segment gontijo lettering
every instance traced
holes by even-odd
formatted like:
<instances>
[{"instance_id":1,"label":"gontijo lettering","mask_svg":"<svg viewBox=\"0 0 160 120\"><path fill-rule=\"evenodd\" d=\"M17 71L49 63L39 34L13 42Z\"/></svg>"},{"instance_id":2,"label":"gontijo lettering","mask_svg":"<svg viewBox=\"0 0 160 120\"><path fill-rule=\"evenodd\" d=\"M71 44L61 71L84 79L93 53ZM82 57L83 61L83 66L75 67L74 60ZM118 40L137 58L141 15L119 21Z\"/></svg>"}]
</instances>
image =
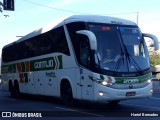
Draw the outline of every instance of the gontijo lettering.
<instances>
[{"instance_id":1,"label":"gontijo lettering","mask_svg":"<svg viewBox=\"0 0 160 120\"><path fill-rule=\"evenodd\" d=\"M44 58L31 61L30 60L31 65L30 63L31 71L49 70L54 69L61 69L62 67L62 56L60 55L61 56L56 56L52 57Z\"/></svg>"},{"instance_id":2,"label":"gontijo lettering","mask_svg":"<svg viewBox=\"0 0 160 120\"><path fill-rule=\"evenodd\" d=\"M34 63L34 67L35 69L40 68L47 68L55 66L54 65L54 64L53 60L47 60L49 61L44 61L36 62Z\"/></svg>"}]
</instances>

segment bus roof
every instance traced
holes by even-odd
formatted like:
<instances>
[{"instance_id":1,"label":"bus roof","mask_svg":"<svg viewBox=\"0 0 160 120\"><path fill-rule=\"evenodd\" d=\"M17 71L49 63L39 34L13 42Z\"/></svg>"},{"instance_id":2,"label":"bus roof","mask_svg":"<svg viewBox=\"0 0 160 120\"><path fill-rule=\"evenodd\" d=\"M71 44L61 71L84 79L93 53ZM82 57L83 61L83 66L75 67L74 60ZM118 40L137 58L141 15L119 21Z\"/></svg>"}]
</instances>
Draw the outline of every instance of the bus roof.
<instances>
[{"instance_id":1,"label":"bus roof","mask_svg":"<svg viewBox=\"0 0 160 120\"><path fill-rule=\"evenodd\" d=\"M63 25L65 22L65 24L78 21L81 22L79 21L88 22L103 23L114 24L129 25L134 25L134 26L137 24L131 21L119 18L106 16L92 15L73 15L73 16L61 18L62 19L58 19L44 26L43 27L28 34L16 41L5 46L4 47L10 46L11 45L15 43L18 43L27 39L34 37L38 35L46 32L57 27L59 27Z\"/></svg>"},{"instance_id":2,"label":"bus roof","mask_svg":"<svg viewBox=\"0 0 160 120\"><path fill-rule=\"evenodd\" d=\"M69 17L65 19L65 23L68 23L77 21L92 22L102 23L115 24L131 25L136 25L134 22L124 19L113 17L106 16L94 15L76 15Z\"/></svg>"}]
</instances>

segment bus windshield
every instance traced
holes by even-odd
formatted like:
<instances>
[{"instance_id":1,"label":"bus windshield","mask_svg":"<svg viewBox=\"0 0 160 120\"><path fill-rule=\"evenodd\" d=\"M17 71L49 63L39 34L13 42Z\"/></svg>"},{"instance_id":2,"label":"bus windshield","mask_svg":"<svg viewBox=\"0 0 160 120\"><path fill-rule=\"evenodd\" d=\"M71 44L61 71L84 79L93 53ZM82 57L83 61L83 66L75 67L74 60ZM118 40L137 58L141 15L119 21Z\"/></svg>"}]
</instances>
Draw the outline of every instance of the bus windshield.
<instances>
[{"instance_id":1,"label":"bus windshield","mask_svg":"<svg viewBox=\"0 0 160 120\"><path fill-rule=\"evenodd\" d=\"M149 61L149 57L146 45L141 32L137 26L128 26L118 25L98 24L90 24L89 26L89 30L90 30L96 35L97 41L97 49L95 57L95 61L97 65L101 69L116 72L138 72L143 71L149 69L150 65Z\"/></svg>"}]
</instances>

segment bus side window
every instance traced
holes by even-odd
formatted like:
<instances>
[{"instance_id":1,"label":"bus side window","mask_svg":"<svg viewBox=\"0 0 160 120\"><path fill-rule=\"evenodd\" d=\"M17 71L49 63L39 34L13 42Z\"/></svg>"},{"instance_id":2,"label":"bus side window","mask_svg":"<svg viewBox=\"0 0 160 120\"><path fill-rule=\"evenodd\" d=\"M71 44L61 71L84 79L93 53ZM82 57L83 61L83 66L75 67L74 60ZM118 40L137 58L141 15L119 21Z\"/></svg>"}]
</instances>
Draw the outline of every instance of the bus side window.
<instances>
[{"instance_id":1,"label":"bus side window","mask_svg":"<svg viewBox=\"0 0 160 120\"><path fill-rule=\"evenodd\" d=\"M90 49L88 37L84 35L78 35L80 38L79 37L80 41L80 64L88 68L90 68L90 56L89 47Z\"/></svg>"}]
</instances>

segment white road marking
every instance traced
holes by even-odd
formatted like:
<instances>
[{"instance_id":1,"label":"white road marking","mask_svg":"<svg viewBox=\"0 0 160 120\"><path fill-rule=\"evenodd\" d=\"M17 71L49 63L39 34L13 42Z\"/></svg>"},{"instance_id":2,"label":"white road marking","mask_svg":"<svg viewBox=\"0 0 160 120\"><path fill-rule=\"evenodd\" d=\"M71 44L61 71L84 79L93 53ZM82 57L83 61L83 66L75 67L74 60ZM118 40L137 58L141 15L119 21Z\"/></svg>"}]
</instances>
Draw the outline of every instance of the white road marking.
<instances>
[{"instance_id":1,"label":"white road marking","mask_svg":"<svg viewBox=\"0 0 160 120\"><path fill-rule=\"evenodd\" d=\"M156 109L160 110L160 108L158 107L154 107L148 106L138 105L125 103L121 103L119 104L126 105L127 105L139 107L143 107L152 109Z\"/></svg>"},{"instance_id":2,"label":"white road marking","mask_svg":"<svg viewBox=\"0 0 160 120\"><path fill-rule=\"evenodd\" d=\"M72 109L65 108L59 107L55 107L55 108L68 111L72 111L81 113L91 115L102 117L105 117L103 115L97 114L86 112L81 111Z\"/></svg>"},{"instance_id":3,"label":"white road marking","mask_svg":"<svg viewBox=\"0 0 160 120\"><path fill-rule=\"evenodd\" d=\"M0 99L4 99L14 101L16 101L16 99L7 98L1 97L0 98Z\"/></svg>"},{"instance_id":4,"label":"white road marking","mask_svg":"<svg viewBox=\"0 0 160 120\"><path fill-rule=\"evenodd\" d=\"M149 97L152 99L156 99L160 100L160 98L156 97Z\"/></svg>"}]
</instances>

